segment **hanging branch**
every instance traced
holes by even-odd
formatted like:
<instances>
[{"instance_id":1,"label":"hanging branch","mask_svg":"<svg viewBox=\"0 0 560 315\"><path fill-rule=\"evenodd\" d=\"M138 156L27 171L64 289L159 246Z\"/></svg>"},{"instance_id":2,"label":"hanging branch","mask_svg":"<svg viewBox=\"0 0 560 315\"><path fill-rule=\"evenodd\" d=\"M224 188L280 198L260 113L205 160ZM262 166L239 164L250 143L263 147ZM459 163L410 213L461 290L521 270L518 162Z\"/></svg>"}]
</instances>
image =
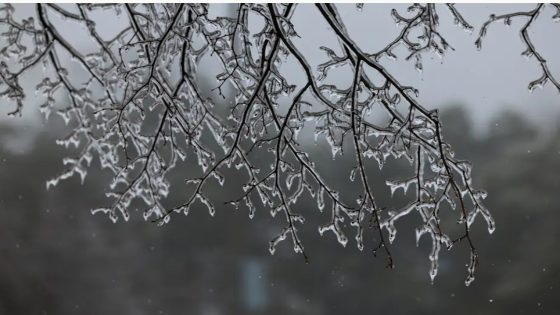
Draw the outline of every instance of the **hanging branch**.
<instances>
[{"instance_id":1,"label":"hanging branch","mask_svg":"<svg viewBox=\"0 0 560 315\"><path fill-rule=\"evenodd\" d=\"M15 103L14 115L20 115L27 92L21 85L24 76L41 63L45 77L36 89L46 101L38 107L47 118L53 110L70 126L71 132L57 144L79 149L78 156L64 159L67 170L46 183L48 188L78 173L83 182L94 159L113 175L107 195L109 205L91 211L107 213L111 220L128 219L133 208L141 209L145 219L165 225L175 213L188 214L194 204L202 204L214 216L216 201L209 187L215 183L224 185L232 172L245 179L242 192L227 203L235 207L246 206L251 219L259 208L268 210L273 217L281 213L284 226L270 242L269 249L273 255L278 245L290 237L294 251L309 261L299 229L306 221L309 209L300 208L302 198L314 198L319 211L329 216L318 228L320 234L332 233L343 247L347 245L349 230L353 229L357 249L364 250L369 228L373 229L371 251L384 253L388 267L394 267L391 244L396 239L396 224L403 217L416 214L423 221L416 229L417 244L424 234L431 238L430 275L432 282L438 271L439 253L443 245L447 250L464 240L471 252L466 285L473 281L478 258L470 227L480 214L486 222L490 233L496 228L492 217L483 204L486 193L473 187L470 162L456 158L449 144L445 142L437 110L430 110L418 101L418 90L404 84L382 64L385 58L397 59L396 46L406 48L405 60L415 58L415 68L422 71L422 56L431 53L442 55L453 48L439 31L439 7L433 4L413 4L405 14L393 9L391 15L401 28L397 36L378 52L365 52L353 39L336 7L331 4L318 4L314 7L337 38L341 54L336 53L333 47L321 47L328 59L315 69L293 40L299 36L292 20L296 4L240 4L232 17L213 17L207 4L79 4L72 9L54 4L36 4L36 16L20 21L15 20L13 5L0 6L0 26L7 31L1 35L7 44L0 52L0 95ZM348 179L359 183L359 199L346 195L326 178L299 135L304 128L327 142L333 157L350 156L354 164ZM410 164L411 176L386 181L392 194L401 189L410 200L403 208L379 204L379 188L373 186L371 162L382 168L390 158L407 160ZM221 69L212 92L226 99L231 87L235 100L229 105L216 104L200 86L198 65L204 57L213 59ZM197 169L182 173L189 188L180 204L169 206L170 176L190 155L196 158ZM543 83L549 81L558 87L544 60L530 41L527 30L535 20L542 5L532 11L495 17L491 20L528 17L529 21L522 30L524 41L543 69ZM348 65L352 73L352 85L348 88L323 83L333 68ZM62 28L70 26L82 29L95 47L87 51L63 35ZM95 18L100 13L124 21L111 38L104 37ZM287 59L296 62L305 82L294 85L280 72ZM440 213L448 205L455 210L462 230L457 236L453 227L440 220ZM451 3L443 6L459 26L468 30L474 29ZM388 120L374 119L373 110L385 111ZM383 83L375 85L368 72L381 76ZM66 95L68 102L55 102L56 94ZM347 141L352 145L350 151L342 151ZM410 185L415 187L415 194L406 194ZM490 22L481 29L482 36Z\"/></svg>"}]
</instances>

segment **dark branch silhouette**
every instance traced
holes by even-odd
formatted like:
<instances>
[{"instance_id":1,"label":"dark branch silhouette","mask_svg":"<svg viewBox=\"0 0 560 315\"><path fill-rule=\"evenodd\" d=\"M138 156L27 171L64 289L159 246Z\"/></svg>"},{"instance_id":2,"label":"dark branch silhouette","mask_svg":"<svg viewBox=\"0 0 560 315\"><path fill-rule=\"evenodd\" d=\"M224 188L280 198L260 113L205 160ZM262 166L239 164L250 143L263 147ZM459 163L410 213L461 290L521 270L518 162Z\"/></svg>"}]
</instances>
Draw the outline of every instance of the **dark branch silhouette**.
<instances>
[{"instance_id":1,"label":"dark branch silhouette","mask_svg":"<svg viewBox=\"0 0 560 315\"><path fill-rule=\"evenodd\" d=\"M465 241L470 251L466 285L473 281L479 257L469 228L480 214L486 222L491 234L496 225L483 203L486 193L473 187L470 162L456 158L449 144L445 142L437 110L429 110L417 101L418 91L413 87L404 85L380 62L385 58L396 59L395 48L403 45L407 51L406 59L414 59L416 68L422 71L422 55L433 53L442 55L453 46L439 32L439 10L451 14L457 25L469 31L474 29L454 5L414 4L406 12L392 11L391 15L401 28L399 34L378 52L366 52L353 40L334 4L318 4L314 7L337 38L340 48L321 47L328 59L316 69L312 68L307 57L292 40L299 36L291 20L297 5L239 4L234 16L212 17L206 4L78 4L72 9L54 4L36 4L34 17L16 21L12 5L0 6L0 24L3 29L0 74L0 94L16 105L10 115L20 115L27 92L22 86L22 76L42 64L44 78L36 89L46 100L39 108L47 118L54 109L72 128L71 133L57 144L79 149L78 155L64 160L67 170L47 183L47 188L76 174L84 180L93 160L113 174L107 194L110 204L92 211L107 213L112 220L128 219L131 208L140 205L145 219L165 224L174 213L188 213L193 204L200 202L214 215L215 201L208 188L209 182L223 185L232 171L246 178L242 193L228 203L234 206L246 205L251 219L257 208L268 209L272 215L281 214L286 225L270 243L270 252L274 254L277 245L287 238L292 239L294 251L309 261L298 228L306 219L297 206L302 198L314 198L319 211L329 211L330 219L318 228L320 233L332 232L344 247L348 241L345 221L353 228L358 250L364 250L364 232L371 227L375 232L373 252L382 251L389 267L393 267L391 245L397 234L396 224L402 218L415 213L423 220L416 230L417 241L425 234L432 240L430 277L437 276L439 251ZM359 184L359 200L352 200L328 182L309 153L309 148L298 136L304 129L327 141L334 157L343 154L354 158L354 166L348 179ZM387 210L377 202L379 191L372 183L371 159L381 168L390 157L410 162L410 177L386 181L391 192L415 186L415 193L405 207ZM550 82L560 89L545 60L532 43L528 31L545 5L539 4L531 11L492 16L481 28L477 46L494 21L527 18L527 23L520 31L528 50L523 54L537 58L544 75L529 85L530 89ZM213 92L226 98L226 88L233 87L235 99L226 110L215 103L200 86L198 65L204 57L214 58L222 69ZM196 157L199 171L182 172L189 187L183 203L170 206L164 202L170 191L169 175L191 155ZM323 83L333 68L347 65L352 71L352 83L349 89ZM78 26L85 30L94 48L86 52L63 34L61 27ZM304 79L303 83L293 84L279 71L289 56L296 62ZM451 232L454 227L440 220L440 213L447 205L456 210L462 231L458 236ZM108 19L115 19L120 28L112 38L106 38L98 25L100 12ZM61 93L68 98L68 107L56 104L54 96ZM370 75L373 71L384 80L382 84L374 84ZM374 111L384 111L386 120L375 119ZM342 151L347 141L351 150Z\"/></svg>"}]
</instances>

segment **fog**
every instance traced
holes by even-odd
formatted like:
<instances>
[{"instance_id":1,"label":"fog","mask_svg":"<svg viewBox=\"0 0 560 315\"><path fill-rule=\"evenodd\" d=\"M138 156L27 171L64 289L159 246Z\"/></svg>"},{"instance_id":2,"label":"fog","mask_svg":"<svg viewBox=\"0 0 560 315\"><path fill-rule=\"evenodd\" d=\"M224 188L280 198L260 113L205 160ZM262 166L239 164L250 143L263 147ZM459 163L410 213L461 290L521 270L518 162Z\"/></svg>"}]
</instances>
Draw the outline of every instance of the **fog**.
<instances>
[{"instance_id":1,"label":"fog","mask_svg":"<svg viewBox=\"0 0 560 315\"><path fill-rule=\"evenodd\" d=\"M560 308L560 254L558 250L560 211L560 177L560 93L551 83L530 93L526 85L541 75L537 62L520 56L524 48L518 33L523 18L508 27L499 22L491 26L479 52L474 45L478 30L489 14L524 9L532 5L497 5L465 4L456 6L476 29L472 35L455 25L443 6L440 15L441 32L455 49L442 57L425 55L422 74L415 70L413 61L403 61L404 50L397 60L380 60L403 84L419 88L419 102L429 108L440 108L445 137L460 157L473 161L475 184L488 191L487 205L497 221L497 231L489 236L482 221L474 224L473 232L480 258L476 280L469 288L464 285L468 249L461 246L440 256L440 272L432 285L428 274L430 245L427 239L416 248L414 229L418 222L412 218L405 220L393 247L395 269L386 268L383 256L374 257L369 246L361 253L352 241L343 249L331 234L320 237L315 225L309 224L300 231L310 258L309 265L286 244L279 245L276 255L269 255L268 242L283 225L262 208L251 221L245 208L219 207L213 218L203 206L195 207L188 216L176 215L163 227L142 219L141 213L134 213L130 222L112 223L106 215L91 215L90 209L106 203L105 193L110 175L94 164L84 184L74 177L47 191L45 183L63 170L62 158L72 153L54 143L71 130L55 114L47 121L39 114L37 96L27 96L22 117L5 117L14 105L2 98L0 114L0 314L350 314L383 312L394 314L556 314ZM388 12L403 5L366 5L360 13L353 4L338 6L351 36L366 51L375 51L399 32ZM300 38L293 42L316 65L326 60L320 45L338 46L313 5L299 4L292 19ZM560 77L560 43L557 39L560 25L549 19L530 31L556 77ZM348 174L342 171L352 158L344 155L333 161L321 142L313 150L331 182L344 182ZM392 199L384 180L403 171L399 163L388 163L374 181L384 197L382 204L402 203L405 197L401 192ZM210 95L215 84L215 63L204 59L199 80ZM300 205L313 223L329 220L317 210L311 199ZM211 194L222 201L231 189L242 184L234 178L222 189L216 185ZM301 69L288 59L282 70L301 82ZM40 68L26 76L24 86L32 90L42 75ZM347 69L339 69L340 76L330 79L338 85L350 84ZM179 169L173 181L180 188L187 169ZM17 5L22 16L34 13L32 6ZM233 5L222 5L215 14L231 14ZM549 8L541 13L543 20L555 13ZM81 37L69 30L77 43ZM107 22L107 31L116 26Z\"/></svg>"}]
</instances>

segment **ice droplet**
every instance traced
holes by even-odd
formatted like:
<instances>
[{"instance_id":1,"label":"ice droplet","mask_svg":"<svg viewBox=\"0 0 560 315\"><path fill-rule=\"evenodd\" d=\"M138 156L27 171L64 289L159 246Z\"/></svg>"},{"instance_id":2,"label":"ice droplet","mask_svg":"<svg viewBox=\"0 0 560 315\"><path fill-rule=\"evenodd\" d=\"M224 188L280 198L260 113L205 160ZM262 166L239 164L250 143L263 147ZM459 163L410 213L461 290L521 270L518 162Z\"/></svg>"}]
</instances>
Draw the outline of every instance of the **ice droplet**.
<instances>
[{"instance_id":1,"label":"ice droplet","mask_svg":"<svg viewBox=\"0 0 560 315\"><path fill-rule=\"evenodd\" d=\"M482 48L482 42L481 38L479 38L475 41L475 45L478 51L480 51Z\"/></svg>"},{"instance_id":2,"label":"ice droplet","mask_svg":"<svg viewBox=\"0 0 560 315\"><path fill-rule=\"evenodd\" d=\"M416 56L415 68L419 73L421 75L423 71L423 68L421 56L422 55L418 54Z\"/></svg>"},{"instance_id":3,"label":"ice droplet","mask_svg":"<svg viewBox=\"0 0 560 315\"><path fill-rule=\"evenodd\" d=\"M531 48L528 48L524 51L523 51L521 55L528 60L534 55L533 50L532 52Z\"/></svg>"},{"instance_id":4,"label":"ice droplet","mask_svg":"<svg viewBox=\"0 0 560 315\"><path fill-rule=\"evenodd\" d=\"M542 89L548 80L548 75L547 77L546 73L542 73L544 74L539 78L529 83L528 88L528 89L531 94L536 88L540 88Z\"/></svg>"}]
</instances>

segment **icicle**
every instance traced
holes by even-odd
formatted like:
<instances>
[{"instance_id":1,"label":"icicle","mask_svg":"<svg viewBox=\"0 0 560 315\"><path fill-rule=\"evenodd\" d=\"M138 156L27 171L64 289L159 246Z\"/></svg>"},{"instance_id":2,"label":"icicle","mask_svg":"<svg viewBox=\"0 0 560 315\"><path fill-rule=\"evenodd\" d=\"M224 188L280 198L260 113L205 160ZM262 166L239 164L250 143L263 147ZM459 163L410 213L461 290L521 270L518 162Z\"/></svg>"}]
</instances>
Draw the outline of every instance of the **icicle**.
<instances>
[{"instance_id":1,"label":"icicle","mask_svg":"<svg viewBox=\"0 0 560 315\"><path fill-rule=\"evenodd\" d=\"M196 198L207 207L211 216L214 216L215 212L215 209L213 205L206 197L201 194L197 194L197 196Z\"/></svg>"},{"instance_id":2,"label":"icicle","mask_svg":"<svg viewBox=\"0 0 560 315\"><path fill-rule=\"evenodd\" d=\"M322 209L323 211L325 205L324 200L324 190L325 190L323 186L321 186L318 191L317 194L317 204L320 211L322 212Z\"/></svg>"},{"instance_id":3,"label":"icicle","mask_svg":"<svg viewBox=\"0 0 560 315\"><path fill-rule=\"evenodd\" d=\"M476 252L472 251L471 250L470 259L467 270L468 274L466 279L465 281L465 285L468 286L475 280L475 276L476 267L478 263L478 256Z\"/></svg>"},{"instance_id":4,"label":"icicle","mask_svg":"<svg viewBox=\"0 0 560 315\"><path fill-rule=\"evenodd\" d=\"M269 246L269 252L272 254L270 255L274 255L275 251L276 251L276 247L281 241L285 240L287 235L290 230L288 228L284 228L277 236L270 241Z\"/></svg>"}]
</instances>

